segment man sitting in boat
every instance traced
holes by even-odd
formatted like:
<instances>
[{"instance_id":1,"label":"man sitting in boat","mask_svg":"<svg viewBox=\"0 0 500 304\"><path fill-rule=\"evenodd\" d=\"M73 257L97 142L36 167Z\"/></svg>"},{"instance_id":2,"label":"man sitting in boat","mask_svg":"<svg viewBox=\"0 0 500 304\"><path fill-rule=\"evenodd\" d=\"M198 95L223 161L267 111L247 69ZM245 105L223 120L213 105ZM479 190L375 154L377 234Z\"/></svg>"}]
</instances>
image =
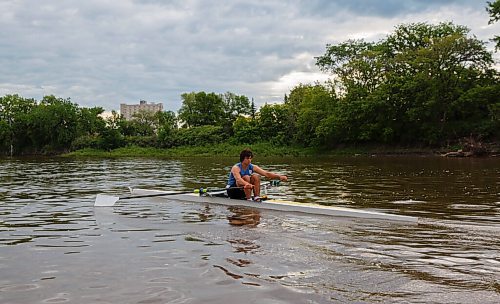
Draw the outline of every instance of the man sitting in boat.
<instances>
[{"instance_id":1,"label":"man sitting in boat","mask_svg":"<svg viewBox=\"0 0 500 304\"><path fill-rule=\"evenodd\" d=\"M260 196L260 174L270 179L278 179L282 181L287 181L287 176L277 174L264 170L258 166L251 164L253 154L250 149L245 149L240 154L240 162L234 165L231 169L227 186L227 192L229 197L233 199L243 199L252 200L252 189L254 195L253 200L259 202L261 201Z\"/></svg>"}]
</instances>

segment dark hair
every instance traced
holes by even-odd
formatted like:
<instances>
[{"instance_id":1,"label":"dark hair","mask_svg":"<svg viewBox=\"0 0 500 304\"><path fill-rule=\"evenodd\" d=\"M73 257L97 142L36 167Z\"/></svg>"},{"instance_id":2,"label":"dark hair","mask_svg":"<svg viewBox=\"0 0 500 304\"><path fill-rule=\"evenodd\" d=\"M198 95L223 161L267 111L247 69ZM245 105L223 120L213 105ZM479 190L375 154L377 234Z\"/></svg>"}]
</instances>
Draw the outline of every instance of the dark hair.
<instances>
[{"instance_id":1,"label":"dark hair","mask_svg":"<svg viewBox=\"0 0 500 304\"><path fill-rule=\"evenodd\" d=\"M245 158L249 157L253 157L253 154L251 150L247 148L248 149L244 149L240 154L240 162L242 162Z\"/></svg>"}]
</instances>

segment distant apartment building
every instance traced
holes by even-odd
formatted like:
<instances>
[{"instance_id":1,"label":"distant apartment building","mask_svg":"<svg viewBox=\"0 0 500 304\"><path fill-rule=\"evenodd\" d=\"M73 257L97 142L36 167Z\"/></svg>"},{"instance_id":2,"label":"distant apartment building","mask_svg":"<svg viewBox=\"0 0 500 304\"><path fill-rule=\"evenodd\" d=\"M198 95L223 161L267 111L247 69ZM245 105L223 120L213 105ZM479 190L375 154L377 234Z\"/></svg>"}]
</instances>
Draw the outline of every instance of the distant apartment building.
<instances>
[{"instance_id":1,"label":"distant apartment building","mask_svg":"<svg viewBox=\"0 0 500 304\"><path fill-rule=\"evenodd\" d=\"M131 120L133 115L138 112L141 111L147 111L155 113L158 112L163 111L163 104L161 103L148 103L148 102L144 100L140 100L140 103L131 105L125 104L124 103L120 104L120 114L127 120Z\"/></svg>"}]
</instances>

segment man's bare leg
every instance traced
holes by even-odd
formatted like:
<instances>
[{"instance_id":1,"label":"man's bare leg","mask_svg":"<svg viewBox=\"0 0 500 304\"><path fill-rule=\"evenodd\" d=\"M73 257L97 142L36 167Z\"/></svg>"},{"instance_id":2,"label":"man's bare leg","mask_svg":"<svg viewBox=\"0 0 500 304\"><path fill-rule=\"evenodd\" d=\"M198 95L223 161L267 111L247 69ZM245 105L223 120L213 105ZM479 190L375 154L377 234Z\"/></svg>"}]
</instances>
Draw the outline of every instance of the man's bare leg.
<instances>
[{"instance_id":1,"label":"man's bare leg","mask_svg":"<svg viewBox=\"0 0 500 304\"><path fill-rule=\"evenodd\" d=\"M252 190L250 187L249 189L245 188L243 189L245 193L246 199L251 199ZM250 176L242 176L243 180L244 180L248 183L250 183L252 184ZM243 187L244 185L237 184L238 187Z\"/></svg>"},{"instance_id":2,"label":"man's bare leg","mask_svg":"<svg viewBox=\"0 0 500 304\"><path fill-rule=\"evenodd\" d=\"M260 196L260 183L261 183L260 179L260 175L256 174L252 174L250 178L250 183L254 185L254 195L256 196Z\"/></svg>"}]
</instances>

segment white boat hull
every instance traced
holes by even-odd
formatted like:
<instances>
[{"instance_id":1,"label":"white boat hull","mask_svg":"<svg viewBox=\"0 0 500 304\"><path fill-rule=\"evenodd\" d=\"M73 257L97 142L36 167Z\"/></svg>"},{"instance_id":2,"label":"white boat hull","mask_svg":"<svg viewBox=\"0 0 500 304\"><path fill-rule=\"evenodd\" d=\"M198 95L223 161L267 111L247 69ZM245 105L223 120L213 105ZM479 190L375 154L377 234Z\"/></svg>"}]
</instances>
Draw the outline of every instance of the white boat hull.
<instances>
[{"instance_id":1,"label":"white boat hull","mask_svg":"<svg viewBox=\"0 0 500 304\"><path fill-rule=\"evenodd\" d=\"M256 202L244 200L232 199L221 197L201 196L196 193L171 195L172 191L167 191L147 189L134 189L130 188L132 195L155 195L163 193L170 194L164 198L171 200L204 203L231 206L241 206L269 210L304 213L310 214L346 217L363 218L385 220L410 222L417 223L419 219L416 217L391 214L365 210L340 207L328 206L306 203L300 203L291 201L268 199L261 202Z\"/></svg>"}]
</instances>

